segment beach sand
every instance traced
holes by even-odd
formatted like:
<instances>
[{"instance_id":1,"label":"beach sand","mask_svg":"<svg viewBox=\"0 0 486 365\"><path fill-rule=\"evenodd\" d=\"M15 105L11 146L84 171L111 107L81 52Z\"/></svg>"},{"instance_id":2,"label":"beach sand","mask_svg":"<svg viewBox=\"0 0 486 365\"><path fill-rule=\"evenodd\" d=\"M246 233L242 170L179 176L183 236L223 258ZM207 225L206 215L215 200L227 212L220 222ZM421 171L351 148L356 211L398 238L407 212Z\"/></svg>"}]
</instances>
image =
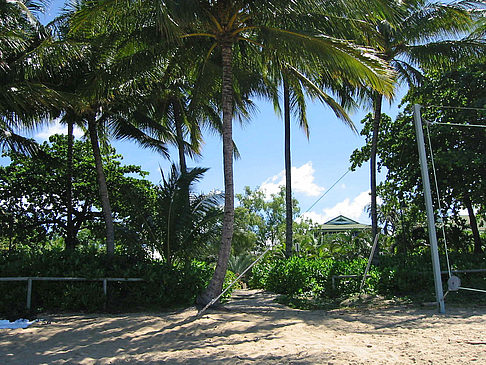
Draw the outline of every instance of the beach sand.
<instances>
[{"instance_id":1,"label":"beach sand","mask_svg":"<svg viewBox=\"0 0 486 365\"><path fill-rule=\"evenodd\" d=\"M382 309L307 311L291 309L276 303L272 294L254 290L241 290L235 292L231 301L225 305L226 310L210 310L197 319L195 307L178 312L151 314L138 313L117 315L97 314L52 315L26 329L9 329L0 331L0 364L243 364L486 364L486 308L448 308L446 315L439 315L434 308L395 307Z\"/></svg>"}]
</instances>

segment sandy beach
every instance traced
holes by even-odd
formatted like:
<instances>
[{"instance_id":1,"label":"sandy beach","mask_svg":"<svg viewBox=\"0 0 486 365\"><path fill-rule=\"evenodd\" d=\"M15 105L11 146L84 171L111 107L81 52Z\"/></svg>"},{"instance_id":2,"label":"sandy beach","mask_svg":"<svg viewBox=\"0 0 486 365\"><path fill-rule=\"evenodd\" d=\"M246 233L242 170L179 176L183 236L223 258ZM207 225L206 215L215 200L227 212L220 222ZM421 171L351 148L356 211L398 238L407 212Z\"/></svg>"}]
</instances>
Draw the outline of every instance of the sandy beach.
<instances>
[{"instance_id":1,"label":"sandy beach","mask_svg":"<svg viewBox=\"0 0 486 365\"><path fill-rule=\"evenodd\" d=\"M295 310L276 303L273 294L252 290L242 290L234 293L232 300L225 305L226 310L211 310L196 319L197 310L193 308L171 313L149 314L138 313L117 315L98 314L50 315L26 329L8 329L0 331L0 364L250 364L486 364L486 308L470 309L449 308L446 315L437 314L434 308L395 307L383 309L312 311Z\"/></svg>"}]
</instances>

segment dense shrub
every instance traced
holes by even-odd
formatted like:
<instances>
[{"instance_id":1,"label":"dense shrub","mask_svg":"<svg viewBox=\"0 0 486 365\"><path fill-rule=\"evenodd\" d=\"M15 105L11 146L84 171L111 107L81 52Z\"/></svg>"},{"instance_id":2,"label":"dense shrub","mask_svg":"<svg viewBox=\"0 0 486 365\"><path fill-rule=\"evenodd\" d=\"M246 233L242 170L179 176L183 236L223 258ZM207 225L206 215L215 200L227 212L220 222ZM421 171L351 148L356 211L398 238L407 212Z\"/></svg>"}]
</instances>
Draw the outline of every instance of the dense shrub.
<instances>
[{"instance_id":1,"label":"dense shrub","mask_svg":"<svg viewBox=\"0 0 486 365\"><path fill-rule=\"evenodd\" d=\"M195 298L207 285L212 275L213 267L203 262L194 261L181 266L169 266L161 262L147 259L140 260L117 254L109 262L106 256L94 250L68 252L57 250L36 253L18 252L7 254L0 254L0 277L17 277L21 276L44 277L76 277L91 278L118 277L122 278L133 277L144 278L144 282L108 282L108 298L104 296L102 282L80 282L34 281L32 291L32 311L118 311L138 310L142 309L159 310L190 305L194 302ZM15 317L25 313L26 293L26 281L18 282L0 282L0 316ZM225 284L235 279L234 273L228 272ZM233 287L224 297L230 296Z\"/></svg>"},{"instance_id":2,"label":"dense shrub","mask_svg":"<svg viewBox=\"0 0 486 365\"><path fill-rule=\"evenodd\" d=\"M293 257L287 260L279 260L268 274L265 287L266 289L276 293L292 295L305 293L314 291L316 285L313 273L313 261L297 257Z\"/></svg>"},{"instance_id":3,"label":"dense shrub","mask_svg":"<svg viewBox=\"0 0 486 365\"><path fill-rule=\"evenodd\" d=\"M272 261L264 261L254 266L249 284L255 288L262 288L280 294L292 296L305 294L315 297L321 296L335 298L357 293L367 264L367 259L341 260L293 257L292 258ZM403 295L433 292L434 287L430 251L426 250L422 253L407 255L382 256L379 267L372 266L369 272L369 276L366 280L366 291L386 295ZM486 255L479 255L452 254L449 258L453 269L486 269ZM486 275L482 273L462 273L457 275L461 278L462 285L486 290ZM358 275L358 278L336 278L333 287L332 278L340 275ZM447 290L447 275L443 275L444 289ZM442 269L446 270L445 258L441 256Z\"/></svg>"},{"instance_id":4,"label":"dense shrub","mask_svg":"<svg viewBox=\"0 0 486 365\"><path fill-rule=\"evenodd\" d=\"M359 286L359 279L343 280L336 280L336 288L333 288L332 281L332 276L354 274L363 275L366 265L366 260L359 259L344 261L339 261L331 259L324 259L293 257L289 259L284 259L273 262L265 262L258 264L254 267L250 281L252 287L262 288L279 294L294 295L303 294L317 296L332 296L351 293L357 291ZM375 271L372 270L373 279L368 279L368 282L376 282L378 277Z\"/></svg>"},{"instance_id":5,"label":"dense shrub","mask_svg":"<svg viewBox=\"0 0 486 365\"><path fill-rule=\"evenodd\" d=\"M415 293L422 291L433 291L434 285L430 250L425 250L424 252L410 255L405 254L383 257L379 268L380 274L380 279L378 283L377 290L384 294L393 294L397 295ZM452 270L482 269L486 269L486 256L469 254L453 253L448 256ZM459 276L463 286L470 286L481 289L486 289L486 282L484 273L459 273L461 274L454 274ZM447 267L445 255L440 255L441 271L447 271ZM446 290L447 275L443 275L444 290Z\"/></svg>"},{"instance_id":6,"label":"dense shrub","mask_svg":"<svg viewBox=\"0 0 486 365\"><path fill-rule=\"evenodd\" d=\"M258 289L266 289L266 283L268 278L268 274L272 271L273 267L278 262L270 259L264 259L258 263L252 268L251 273L248 284L251 288Z\"/></svg>"}]
</instances>

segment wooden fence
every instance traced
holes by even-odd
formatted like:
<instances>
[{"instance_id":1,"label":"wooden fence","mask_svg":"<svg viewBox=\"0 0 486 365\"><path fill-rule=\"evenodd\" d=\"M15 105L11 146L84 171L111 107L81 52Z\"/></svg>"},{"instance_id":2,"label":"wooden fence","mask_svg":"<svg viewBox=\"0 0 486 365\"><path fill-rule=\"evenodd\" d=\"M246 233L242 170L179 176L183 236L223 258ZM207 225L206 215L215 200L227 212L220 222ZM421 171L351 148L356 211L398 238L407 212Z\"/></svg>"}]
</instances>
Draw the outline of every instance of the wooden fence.
<instances>
[{"instance_id":1,"label":"wooden fence","mask_svg":"<svg viewBox=\"0 0 486 365\"><path fill-rule=\"evenodd\" d=\"M105 297L107 296L107 284L109 281L116 282L137 282L144 281L144 279L138 278L90 278L68 277L0 277L0 281L27 281L27 289L26 308L31 309L32 286L32 281L99 281L103 283L103 289Z\"/></svg>"}]
</instances>

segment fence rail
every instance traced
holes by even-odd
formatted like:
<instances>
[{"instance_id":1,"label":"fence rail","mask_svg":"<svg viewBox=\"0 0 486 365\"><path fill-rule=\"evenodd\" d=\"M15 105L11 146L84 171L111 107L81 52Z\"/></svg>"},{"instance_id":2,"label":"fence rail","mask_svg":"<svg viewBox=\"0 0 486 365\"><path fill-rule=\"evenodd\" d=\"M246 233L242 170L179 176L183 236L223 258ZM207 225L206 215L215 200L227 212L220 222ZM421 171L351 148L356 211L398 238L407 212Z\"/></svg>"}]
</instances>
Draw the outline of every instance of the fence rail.
<instances>
[{"instance_id":1,"label":"fence rail","mask_svg":"<svg viewBox=\"0 0 486 365\"><path fill-rule=\"evenodd\" d=\"M32 286L32 281L99 281L103 283L103 291L106 298L107 295L107 284L109 281L116 282L135 282L146 281L141 278L91 278L69 277L0 277L0 281L27 281L27 289L26 308L31 309Z\"/></svg>"},{"instance_id":2,"label":"fence rail","mask_svg":"<svg viewBox=\"0 0 486 365\"><path fill-rule=\"evenodd\" d=\"M347 278L353 278L362 277L362 275L352 274L348 275L333 275L332 278L332 288L334 289L335 287L336 279ZM479 273L486 272L486 269L468 269L464 270L451 270L451 273ZM441 274L448 274L448 271L441 271ZM370 278L370 275L365 276Z\"/></svg>"}]
</instances>

